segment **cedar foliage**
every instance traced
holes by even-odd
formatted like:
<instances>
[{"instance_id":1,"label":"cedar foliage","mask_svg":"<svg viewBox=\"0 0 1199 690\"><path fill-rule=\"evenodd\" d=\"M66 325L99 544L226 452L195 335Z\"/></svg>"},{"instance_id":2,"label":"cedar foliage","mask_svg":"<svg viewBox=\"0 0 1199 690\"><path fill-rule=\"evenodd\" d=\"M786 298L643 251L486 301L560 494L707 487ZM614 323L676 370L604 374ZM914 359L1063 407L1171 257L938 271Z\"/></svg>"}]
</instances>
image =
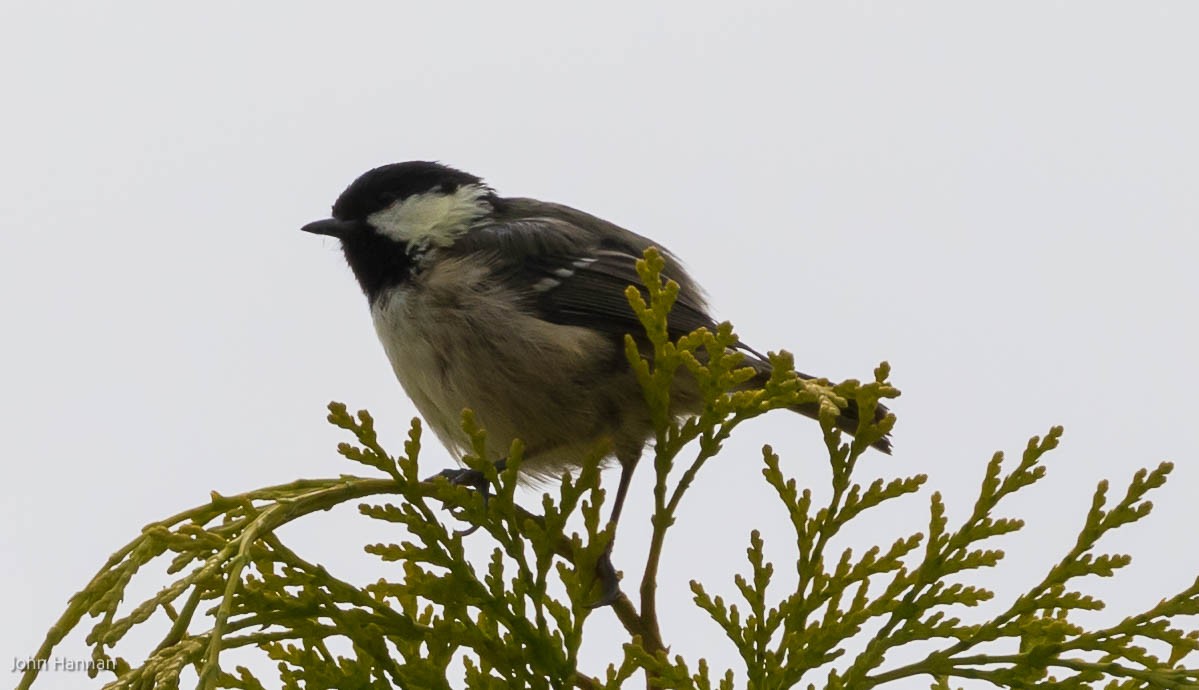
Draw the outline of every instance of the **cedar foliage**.
<instances>
[{"instance_id":1,"label":"cedar foliage","mask_svg":"<svg viewBox=\"0 0 1199 690\"><path fill-rule=\"evenodd\" d=\"M514 443L502 473L481 459L486 437L468 412L463 421L476 449L464 462L485 473L495 488L491 497L440 480L422 481L418 463L423 435L416 419L400 456L380 446L371 415L331 403L328 420L355 438L337 450L369 475L292 482L234 496L212 494L210 502L154 523L113 555L70 603L33 658L45 660L86 615L94 620L86 640L97 668L109 669L111 688L175 688L188 668L203 688L619 688L632 681L656 688L732 689L737 678L748 688L870 688L922 677L936 689L966 679L1007 688L1199 688L1199 631L1185 626L1185 617L1199 614L1199 582L1109 627L1094 630L1075 621L1075 613L1102 609L1105 603L1078 588L1085 576L1112 577L1132 559L1096 550L1103 535L1149 515L1148 494L1165 483L1172 464L1138 472L1113 498L1106 480L1098 485L1073 547L1026 593L998 593L970 583L970 571L997 567L1005 555L987 541L1023 529L1024 521L1004 514L1003 502L1045 477L1044 456L1059 443L1060 427L1030 441L1019 459L991 458L970 515L952 523L939 492L927 497L928 530L834 554L829 541L849 522L869 519L871 510L888 501L918 502L927 475L861 482L855 474L860 456L893 426L894 417L872 422L878 401L897 396L883 363L870 383L799 380L789 354L772 355L774 374L762 390L734 390L752 375L729 346L737 341L728 324L670 342L665 323L678 287L659 278L662 259L652 249L638 266L649 292L627 294L653 345L653 358L643 357L629 336L626 348L655 419L656 443L644 462L654 474L652 533L642 581L626 583L613 608L593 610L595 565L610 537L603 518L598 449L594 461L547 493L536 511L525 510L513 500L522 449ZM786 472L770 446L763 448L762 475L786 510L795 534L795 586L776 587L759 532L750 535L746 569L731 591L692 581L690 591L743 661L739 674L667 652L657 609L658 564L677 509L696 476L741 422L771 411L816 402L832 472L831 497L820 504ZM278 527L349 501L359 501L363 517L395 524L398 542L366 545L366 551L395 566L391 577L366 585L348 582L281 543ZM580 669L578 656L588 617L616 614L629 637L607 669ZM682 367L699 381L706 402L701 414L675 421L668 413L670 383ZM167 558L172 581L132 608L122 606L126 587L144 565ZM496 545L486 562L472 562L440 509L447 506L487 535ZM116 651L129 630L165 615L167 632L142 661L130 661ZM227 667L222 651L254 648L277 663L278 678L261 680L245 667ZM839 410L855 400L863 420L854 438L845 438L834 427ZM986 621L963 622L962 611L998 597L1007 604ZM35 663L17 687L29 688L38 676ZM891 655L914 645L927 652Z\"/></svg>"}]
</instances>

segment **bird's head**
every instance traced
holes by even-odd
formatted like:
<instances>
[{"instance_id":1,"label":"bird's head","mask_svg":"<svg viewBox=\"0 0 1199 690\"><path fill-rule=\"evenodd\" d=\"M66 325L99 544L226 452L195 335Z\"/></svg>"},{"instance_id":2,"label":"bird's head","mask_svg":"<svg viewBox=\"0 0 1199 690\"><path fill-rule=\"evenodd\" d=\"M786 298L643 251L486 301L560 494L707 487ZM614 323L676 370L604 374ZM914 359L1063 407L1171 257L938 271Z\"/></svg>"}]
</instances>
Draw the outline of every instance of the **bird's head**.
<instances>
[{"instance_id":1,"label":"bird's head","mask_svg":"<svg viewBox=\"0 0 1199 690\"><path fill-rule=\"evenodd\" d=\"M339 238L347 260L368 297L374 300L383 289L403 282L411 273L415 258L428 249L450 245L476 222L494 209L497 198L479 177L434 162L410 161L378 167L363 174L346 188L333 205L331 217L304 225L302 231Z\"/></svg>"}]
</instances>

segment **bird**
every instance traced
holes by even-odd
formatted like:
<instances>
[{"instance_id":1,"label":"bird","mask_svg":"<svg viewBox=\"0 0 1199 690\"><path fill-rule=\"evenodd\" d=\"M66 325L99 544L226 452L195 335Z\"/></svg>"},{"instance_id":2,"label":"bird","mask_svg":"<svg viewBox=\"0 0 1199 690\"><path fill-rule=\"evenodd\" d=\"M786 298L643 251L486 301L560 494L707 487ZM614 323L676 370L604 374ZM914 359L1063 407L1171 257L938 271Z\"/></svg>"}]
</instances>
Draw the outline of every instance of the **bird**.
<instances>
[{"instance_id":1,"label":"bird","mask_svg":"<svg viewBox=\"0 0 1199 690\"><path fill-rule=\"evenodd\" d=\"M303 225L302 231L335 238L367 301L375 330L396 378L430 428L457 459L471 450L471 439L461 426L463 409L470 409L487 433L489 460L501 465L513 439L523 441L522 481L557 480L563 471L578 468L604 443L622 470L609 521L615 531L637 462L654 431L650 412L624 349L626 333L652 354L646 335L625 294L630 285L646 290L635 266L648 247L656 247L666 261L662 276L679 284L678 298L667 320L672 340L702 327L716 329L703 289L664 245L596 216L565 205L528 198L499 196L482 178L438 162L412 161L382 165L360 175L335 199L330 217ZM695 384L680 375L671 394L672 415L696 413L703 402ZM598 605L613 603L620 592L610 542L596 571L603 587ZM771 363L754 349L738 344L755 375L746 386L761 386L771 374ZM485 482L478 471L454 468L438 475L485 490ZM858 428L858 410L851 400L836 423L851 435ZM794 407L794 411L816 419L817 404ZM891 440L885 436L872 445L889 455ZM881 420L888 410L880 404L875 416Z\"/></svg>"}]
</instances>

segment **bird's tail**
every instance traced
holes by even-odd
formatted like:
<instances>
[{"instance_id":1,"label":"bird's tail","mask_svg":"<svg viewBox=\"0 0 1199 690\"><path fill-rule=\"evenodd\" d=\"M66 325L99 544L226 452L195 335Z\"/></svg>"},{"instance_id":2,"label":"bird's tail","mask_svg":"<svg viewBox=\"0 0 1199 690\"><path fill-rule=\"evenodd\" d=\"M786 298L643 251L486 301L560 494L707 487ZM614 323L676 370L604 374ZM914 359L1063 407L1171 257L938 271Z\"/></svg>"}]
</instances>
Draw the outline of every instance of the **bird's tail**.
<instances>
[{"instance_id":1,"label":"bird's tail","mask_svg":"<svg viewBox=\"0 0 1199 690\"><path fill-rule=\"evenodd\" d=\"M846 408L842 409L840 415L836 421L837 428L851 435L856 434L861 417L857 403L853 400L849 400ZM748 356L749 364L760 372L749 382L752 386L763 387L771 374L771 367L764 357L757 358ZM819 406L816 402L791 407L788 409L813 419L819 419ZM891 455L892 444L888 434L872 444L872 447L886 454ZM874 422L880 422L889 412L889 408L880 402L876 407L874 413ZM817 378L797 371L798 376L805 380L811 380Z\"/></svg>"}]
</instances>

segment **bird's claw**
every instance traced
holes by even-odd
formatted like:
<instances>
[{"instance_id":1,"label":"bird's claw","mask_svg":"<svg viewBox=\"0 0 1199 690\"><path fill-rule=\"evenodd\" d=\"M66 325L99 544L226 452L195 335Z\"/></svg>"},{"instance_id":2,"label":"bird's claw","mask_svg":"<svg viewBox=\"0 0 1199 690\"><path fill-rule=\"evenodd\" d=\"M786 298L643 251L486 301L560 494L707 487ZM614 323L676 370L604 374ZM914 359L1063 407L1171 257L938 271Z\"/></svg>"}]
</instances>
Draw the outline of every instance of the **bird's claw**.
<instances>
[{"instance_id":1,"label":"bird's claw","mask_svg":"<svg viewBox=\"0 0 1199 690\"><path fill-rule=\"evenodd\" d=\"M595 571L596 578L601 588L600 597L594 602L588 605L588 608L594 609L612 605L619 599L621 592L619 585L619 576L611 560L611 548L605 550L596 564Z\"/></svg>"},{"instance_id":2,"label":"bird's claw","mask_svg":"<svg viewBox=\"0 0 1199 690\"><path fill-rule=\"evenodd\" d=\"M600 587L600 597L595 601L587 606L593 609L613 605L621 595L619 576L611 560L611 545L604 550L595 567L596 580ZM431 482L439 478L447 480L451 484L472 488L481 493L485 509L491 494L491 486L484 473L478 470L463 468L445 469L424 481ZM480 524L473 524L468 528L454 531L458 536L468 536L479 529ZM506 463L502 460L497 463L497 470L504 470Z\"/></svg>"},{"instance_id":3,"label":"bird's claw","mask_svg":"<svg viewBox=\"0 0 1199 690\"><path fill-rule=\"evenodd\" d=\"M490 485L483 472L474 469L458 468L444 470L426 480L427 482L437 478L444 478L454 485L471 487L481 492L486 497L490 495Z\"/></svg>"},{"instance_id":4,"label":"bird's claw","mask_svg":"<svg viewBox=\"0 0 1199 690\"><path fill-rule=\"evenodd\" d=\"M472 488L479 492L482 496L485 510L491 494L490 489L490 484L483 473L478 470L462 468L444 470L424 481L429 482L439 478L445 479L454 485ZM479 529L480 525L476 523L467 528L453 531L457 535L463 537L471 535Z\"/></svg>"}]
</instances>

